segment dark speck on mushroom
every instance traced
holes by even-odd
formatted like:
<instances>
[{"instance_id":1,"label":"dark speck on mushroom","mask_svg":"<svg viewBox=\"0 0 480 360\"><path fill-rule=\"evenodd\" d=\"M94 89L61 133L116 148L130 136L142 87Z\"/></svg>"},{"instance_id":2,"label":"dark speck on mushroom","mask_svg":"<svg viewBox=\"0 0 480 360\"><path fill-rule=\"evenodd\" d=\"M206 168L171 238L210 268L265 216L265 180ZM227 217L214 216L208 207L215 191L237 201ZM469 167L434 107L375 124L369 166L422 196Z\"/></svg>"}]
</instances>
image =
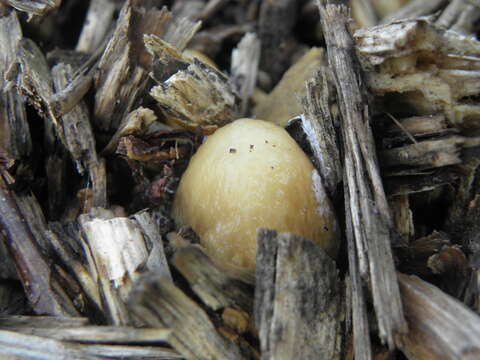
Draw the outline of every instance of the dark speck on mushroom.
<instances>
[{"instance_id":1,"label":"dark speck on mushroom","mask_svg":"<svg viewBox=\"0 0 480 360\"><path fill-rule=\"evenodd\" d=\"M230 148L229 151L231 153L236 153L237 150L234 148Z\"/></svg>"}]
</instances>

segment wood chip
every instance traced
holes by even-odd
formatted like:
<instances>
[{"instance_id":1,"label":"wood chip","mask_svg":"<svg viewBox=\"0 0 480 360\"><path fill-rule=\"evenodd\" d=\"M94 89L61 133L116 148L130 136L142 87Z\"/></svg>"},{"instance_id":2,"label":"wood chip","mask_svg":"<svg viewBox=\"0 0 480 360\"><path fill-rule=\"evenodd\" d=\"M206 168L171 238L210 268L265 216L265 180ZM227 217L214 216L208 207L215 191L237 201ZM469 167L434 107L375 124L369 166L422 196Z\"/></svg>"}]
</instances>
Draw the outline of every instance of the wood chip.
<instances>
[{"instance_id":1,"label":"wood chip","mask_svg":"<svg viewBox=\"0 0 480 360\"><path fill-rule=\"evenodd\" d=\"M369 122L368 104L361 82L361 75L354 51L353 40L347 29L348 13L347 7L328 4L317 1L320 11L322 26L327 45L328 59L334 75L341 117L341 129L343 138L344 168L344 184L346 196L347 227L351 226L352 231L347 233L350 252L354 251L358 263L360 274L370 280L371 290L381 339L387 342L390 348L394 347L396 334L407 331L400 298L391 248L391 237L392 221L379 172L375 151L375 147ZM356 352L358 358L365 358L369 354ZM354 317L354 321L363 319ZM357 293L352 296L362 296ZM360 333L353 336L362 336Z\"/></svg>"},{"instance_id":2,"label":"wood chip","mask_svg":"<svg viewBox=\"0 0 480 360\"><path fill-rule=\"evenodd\" d=\"M297 357L304 359L314 358L321 354L323 359L341 359L340 347L342 342L341 325L343 305L335 262L317 245L307 239L287 233L278 233L272 230L258 229L257 240L258 245L257 256L255 306L255 321L259 331L262 355L262 359L290 359Z\"/></svg>"}]
</instances>

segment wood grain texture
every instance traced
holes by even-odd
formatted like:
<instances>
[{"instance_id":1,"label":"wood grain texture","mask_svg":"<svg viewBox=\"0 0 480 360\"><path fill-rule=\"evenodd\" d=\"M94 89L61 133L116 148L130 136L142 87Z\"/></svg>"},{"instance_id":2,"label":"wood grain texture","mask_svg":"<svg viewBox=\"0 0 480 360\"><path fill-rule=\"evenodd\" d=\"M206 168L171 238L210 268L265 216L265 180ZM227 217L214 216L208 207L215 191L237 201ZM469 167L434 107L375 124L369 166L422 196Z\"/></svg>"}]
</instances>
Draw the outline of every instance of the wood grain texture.
<instances>
[{"instance_id":1,"label":"wood grain texture","mask_svg":"<svg viewBox=\"0 0 480 360\"><path fill-rule=\"evenodd\" d=\"M295 358L312 359L321 354L323 359L341 359L342 338L340 322L343 316L343 301L335 262L316 244L307 239L287 233L278 233L272 230L259 229L257 258L255 304L254 308L256 326L259 330L262 355L262 359L291 359Z\"/></svg>"}]
</instances>

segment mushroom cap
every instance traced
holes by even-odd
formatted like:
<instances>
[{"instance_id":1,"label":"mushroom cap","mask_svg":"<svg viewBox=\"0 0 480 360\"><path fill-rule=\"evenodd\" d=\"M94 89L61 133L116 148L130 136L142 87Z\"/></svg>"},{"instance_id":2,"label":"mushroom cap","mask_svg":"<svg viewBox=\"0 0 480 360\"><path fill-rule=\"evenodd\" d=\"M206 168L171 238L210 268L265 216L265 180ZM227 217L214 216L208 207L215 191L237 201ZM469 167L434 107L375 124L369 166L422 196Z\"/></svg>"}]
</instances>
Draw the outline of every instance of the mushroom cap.
<instances>
[{"instance_id":1,"label":"mushroom cap","mask_svg":"<svg viewBox=\"0 0 480 360\"><path fill-rule=\"evenodd\" d=\"M255 266L256 252L256 231L261 227L297 234L312 240L325 249L334 258L338 248L338 229L334 213L323 186L314 185L314 179L320 180L318 174L307 156L283 128L266 121L250 119L239 119L219 129L200 146L182 177L174 199L173 216L178 226L190 226L199 235L201 243L208 253L218 261L254 270Z\"/></svg>"}]
</instances>

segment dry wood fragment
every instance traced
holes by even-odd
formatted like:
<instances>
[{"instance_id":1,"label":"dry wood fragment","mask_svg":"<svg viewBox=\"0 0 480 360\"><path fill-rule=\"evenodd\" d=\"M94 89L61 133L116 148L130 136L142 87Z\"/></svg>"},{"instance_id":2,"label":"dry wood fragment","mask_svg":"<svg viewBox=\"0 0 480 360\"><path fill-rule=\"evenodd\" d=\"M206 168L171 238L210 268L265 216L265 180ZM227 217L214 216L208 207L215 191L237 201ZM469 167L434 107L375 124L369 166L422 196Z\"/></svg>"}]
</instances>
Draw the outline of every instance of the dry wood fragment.
<instances>
[{"instance_id":1,"label":"dry wood fragment","mask_svg":"<svg viewBox=\"0 0 480 360\"><path fill-rule=\"evenodd\" d=\"M215 27L210 29L203 30L197 33L192 40L189 48L196 50L212 58L213 58L218 54L221 49L221 43L228 38L235 36L241 36L249 32L253 32L256 30L254 24L246 22L248 23L243 23L231 25Z\"/></svg>"},{"instance_id":2,"label":"dry wood fragment","mask_svg":"<svg viewBox=\"0 0 480 360\"><path fill-rule=\"evenodd\" d=\"M171 14L165 8L159 10L147 2L140 5L130 0L125 2L121 12L114 32L100 61L98 74L95 81L97 89L95 100L95 123L101 129L109 131L115 131L126 116L144 94L148 81L148 72L151 67L151 57L143 45L143 36L147 34L162 37L173 42L181 49L187 44L199 26L187 19L177 19L173 22Z\"/></svg>"},{"instance_id":3,"label":"dry wood fragment","mask_svg":"<svg viewBox=\"0 0 480 360\"><path fill-rule=\"evenodd\" d=\"M150 255L145 265L149 271L171 279L171 274L164 251L164 246L162 238L159 232L157 213L145 210L143 210L133 215L133 217L140 227L147 242L147 247L150 251Z\"/></svg>"},{"instance_id":4,"label":"dry wood fragment","mask_svg":"<svg viewBox=\"0 0 480 360\"><path fill-rule=\"evenodd\" d=\"M379 16L375 10L375 8L371 0L350 0L350 6L352 10L352 16L358 26L362 27L373 26L378 23Z\"/></svg>"},{"instance_id":5,"label":"dry wood fragment","mask_svg":"<svg viewBox=\"0 0 480 360\"><path fill-rule=\"evenodd\" d=\"M173 331L167 342L186 358L199 359L238 359L249 358L250 354L242 355L242 351L239 346L219 333L206 313L200 306L187 296L167 278L154 276L142 279L131 296L130 309L146 324L153 327L167 327Z\"/></svg>"},{"instance_id":6,"label":"dry wood fragment","mask_svg":"<svg viewBox=\"0 0 480 360\"><path fill-rule=\"evenodd\" d=\"M384 179L385 192L390 196L399 195L403 195L421 192L429 191L447 184L453 183L459 179L458 172L457 170L450 168L442 168L429 171L411 172L407 173L406 176L388 177Z\"/></svg>"},{"instance_id":7,"label":"dry wood fragment","mask_svg":"<svg viewBox=\"0 0 480 360\"><path fill-rule=\"evenodd\" d=\"M97 282L83 262L81 257L77 256L80 252L78 240L67 232L68 225L64 229L60 223L49 223L49 229L45 234L53 251L61 260L63 265L70 273L74 275L81 287L81 292L79 296L78 302L89 302L88 307L90 313L90 318L99 317L98 311L102 308L101 300Z\"/></svg>"},{"instance_id":8,"label":"dry wood fragment","mask_svg":"<svg viewBox=\"0 0 480 360\"><path fill-rule=\"evenodd\" d=\"M139 358L174 359L180 358L175 351L165 348L152 346L112 345L74 343L67 341L58 340L32 335L23 334L15 331L0 330L0 355L9 359L41 359L47 359L72 358L81 360L113 358L118 357L133 359Z\"/></svg>"},{"instance_id":9,"label":"dry wood fragment","mask_svg":"<svg viewBox=\"0 0 480 360\"><path fill-rule=\"evenodd\" d=\"M207 0L178 0L174 2L172 9L172 14L176 17L183 17L188 18L194 21L198 20L199 15L205 7Z\"/></svg>"},{"instance_id":10,"label":"dry wood fragment","mask_svg":"<svg viewBox=\"0 0 480 360\"><path fill-rule=\"evenodd\" d=\"M424 18L395 22L366 29L357 30L354 35L357 42L357 50L363 67L366 72L366 80L373 93L380 96L390 94L393 100L386 107L388 112L413 110L417 115L425 115L443 113L450 124L462 128L475 128L479 126L472 120L480 111L478 104L468 101L469 97L477 95L480 91L477 80L480 75L480 43L474 39L449 31L437 27Z\"/></svg>"},{"instance_id":11,"label":"dry wood fragment","mask_svg":"<svg viewBox=\"0 0 480 360\"><path fill-rule=\"evenodd\" d=\"M393 0L389 1L377 0L371 0L377 13L378 13L380 18L383 18L388 15L397 11L408 4L411 0Z\"/></svg>"},{"instance_id":12,"label":"dry wood fragment","mask_svg":"<svg viewBox=\"0 0 480 360\"><path fill-rule=\"evenodd\" d=\"M387 23L402 19L413 18L431 14L441 8L448 0L431 0L427 1L421 0L410 0L405 6L401 8L397 11L382 19L382 23Z\"/></svg>"},{"instance_id":13,"label":"dry wood fragment","mask_svg":"<svg viewBox=\"0 0 480 360\"><path fill-rule=\"evenodd\" d=\"M66 147L68 150L79 172L82 173L85 169L89 169L94 166L98 161L97 154L95 148L95 141L91 127L87 107L84 102L81 102L67 114L63 115L60 120ZM53 67L52 71L53 81L56 91L60 91L64 89L71 80L74 72L71 66L60 63Z\"/></svg>"},{"instance_id":14,"label":"dry wood fragment","mask_svg":"<svg viewBox=\"0 0 480 360\"><path fill-rule=\"evenodd\" d=\"M106 163L105 159L101 158L98 161L90 165L90 178L92 186L92 207L108 207L107 192L107 180Z\"/></svg>"},{"instance_id":15,"label":"dry wood fragment","mask_svg":"<svg viewBox=\"0 0 480 360\"><path fill-rule=\"evenodd\" d=\"M428 140L405 146L382 151L379 156L382 166L386 168L396 166L407 166L414 167L418 169L424 169L440 167L449 165L460 164L462 161L460 157L460 151L462 147L471 147L480 145L480 138L473 137L467 138L460 136L450 136L435 140Z\"/></svg>"},{"instance_id":16,"label":"dry wood fragment","mask_svg":"<svg viewBox=\"0 0 480 360\"><path fill-rule=\"evenodd\" d=\"M391 121L378 132L384 134L380 142L382 148L389 149L400 145L416 143L422 139L434 139L459 133L459 129L450 126L447 121L446 116L440 113L435 115L417 116L396 119L392 116L387 115Z\"/></svg>"},{"instance_id":17,"label":"dry wood fragment","mask_svg":"<svg viewBox=\"0 0 480 360\"><path fill-rule=\"evenodd\" d=\"M311 48L304 56L291 66L268 96L258 104L253 110L254 115L260 119L270 121L284 127L287 125L288 120L302 113L301 97L305 95L306 90L305 86L305 82L313 77L324 63L324 51L320 48Z\"/></svg>"},{"instance_id":18,"label":"dry wood fragment","mask_svg":"<svg viewBox=\"0 0 480 360\"><path fill-rule=\"evenodd\" d=\"M335 262L318 246L310 240L287 233L278 233L272 230L259 229L257 233L258 250L257 255L255 305L255 319L259 334L263 359L290 359L295 358L310 359L321 355L325 359L340 359L342 342L341 327L343 301Z\"/></svg>"},{"instance_id":19,"label":"dry wood fragment","mask_svg":"<svg viewBox=\"0 0 480 360\"><path fill-rule=\"evenodd\" d=\"M480 5L478 1L458 0L452 0L444 10L436 21L437 26L450 29L465 35L474 35L474 25L480 16Z\"/></svg>"},{"instance_id":20,"label":"dry wood fragment","mask_svg":"<svg viewBox=\"0 0 480 360\"><path fill-rule=\"evenodd\" d=\"M176 128L182 128L195 131L200 130L207 134L212 133L216 128L229 122L237 117L239 99L232 84L227 77L216 68L211 66L195 57L191 58L181 53L185 44L180 44L174 39L170 39L171 43L162 40L154 35L145 36L145 44L147 49L153 56L153 70L151 76L160 84L151 89L150 94L158 103L166 118L167 123Z\"/></svg>"},{"instance_id":21,"label":"dry wood fragment","mask_svg":"<svg viewBox=\"0 0 480 360\"><path fill-rule=\"evenodd\" d=\"M15 89L7 89L2 85L0 88L0 151L6 152L11 159L18 159L29 154L32 147L31 138L24 105L20 98L15 95ZM0 15L0 51L3 59L0 63L0 79L4 79L9 67L16 57L17 45L22 37L22 31L15 11L11 11Z\"/></svg>"},{"instance_id":22,"label":"dry wood fragment","mask_svg":"<svg viewBox=\"0 0 480 360\"><path fill-rule=\"evenodd\" d=\"M152 67L152 71L150 75L156 82L160 83L165 81L179 70L187 67L194 60L190 60L183 56L182 51L174 45L168 42L163 40L157 36L151 35L145 35L144 40L145 46L148 52L153 56Z\"/></svg>"},{"instance_id":23,"label":"dry wood fragment","mask_svg":"<svg viewBox=\"0 0 480 360\"><path fill-rule=\"evenodd\" d=\"M480 355L480 317L455 299L447 295L434 286L414 276L399 274L400 287L409 328L409 332L401 336L399 346L410 359L478 359Z\"/></svg>"},{"instance_id":24,"label":"dry wood fragment","mask_svg":"<svg viewBox=\"0 0 480 360\"><path fill-rule=\"evenodd\" d=\"M60 90L51 97L49 106L52 110L53 114L58 117L70 112L83 98L92 86L94 74L97 69L97 65L100 56L104 50L106 45L105 40L87 60L81 60L82 55L77 53L74 57L76 61L71 61L76 71L70 76L70 80L61 91ZM57 61L57 63L63 62L63 58L62 61Z\"/></svg>"},{"instance_id":25,"label":"dry wood fragment","mask_svg":"<svg viewBox=\"0 0 480 360\"><path fill-rule=\"evenodd\" d=\"M134 282L142 272L149 270L154 273L170 276L163 251L163 244L159 243L161 237L157 234L152 221L147 213L136 215L142 224L135 220L121 217L114 217L112 213L104 211L102 217L89 215L82 215L79 220L85 236L84 251L92 256L89 266L94 268L93 273L99 284L103 310L106 314L109 322L118 325L127 325L133 322L125 306L126 301Z\"/></svg>"},{"instance_id":26,"label":"dry wood fragment","mask_svg":"<svg viewBox=\"0 0 480 360\"><path fill-rule=\"evenodd\" d=\"M389 198L389 203L392 210L392 217L396 232L400 236L401 240L399 242L405 245L409 243L409 240L413 237L414 233L414 227L412 213L410 207L409 196L404 194L404 195L393 196Z\"/></svg>"},{"instance_id":27,"label":"dry wood fragment","mask_svg":"<svg viewBox=\"0 0 480 360\"><path fill-rule=\"evenodd\" d=\"M441 252L443 248L448 248L452 246L451 241L447 233L434 231L430 234L419 238L413 239L408 243L408 247L403 247L398 249L398 255L402 260L399 266L400 271L410 274L416 274L422 277L432 277L432 271L429 267L429 258Z\"/></svg>"},{"instance_id":28,"label":"dry wood fragment","mask_svg":"<svg viewBox=\"0 0 480 360\"><path fill-rule=\"evenodd\" d=\"M178 17L172 19L172 21L169 25L167 31L163 37L167 42L182 52L185 49L192 38L199 29L201 25L201 22L194 22L187 18Z\"/></svg>"},{"instance_id":29,"label":"dry wood fragment","mask_svg":"<svg viewBox=\"0 0 480 360\"><path fill-rule=\"evenodd\" d=\"M45 56L37 45L30 39L23 38L19 41L17 51L17 62L16 67L11 69L8 75L8 79L14 81L18 91L23 95L27 97L28 101L35 107L39 115L55 123L56 130L58 130L58 120L50 105L50 100L54 94L52 78ZM60 130L57 134L62 142L64 142L63 134Z\"/></svg>"},{"instance_id":30,"label":"dry wood fragment","mask_svg":"<svg viewBox=\"0 0 480 360\"><path fill-rule=\"evenodd\" d=\"M89 53L95 51L102 42L107 34L112 24L113 16L115 9L115 3L111 0L98 0L90 2L84 25L76 46L76 51Z\"/></svg>"},{"instance_id":31,"label":"dry wood fragment","mask_svg":"<svg viewBox=\"0 0 480 360\"><path fill-rule=\"evenodd\" d=\"M328 194L334 200L337 193L337 188L342 180L342 166L340 158L339 147L337 136L335 129L338 124L338 114L335 114L331 109L334 99L332 84L328 84L326 68L321 68L314 78L306 83L306 93L302 100L304 112L301 116L302 123L302 127L313 151L316 166Z\"/></svg>"},{"instance_id":32,"label":"dry wood fragment","mask_svg":"<svg viewBox=\"0 0 480 360\"><path fill-rule=\"evenodd\" d=\"M347 330L352 329L353 339L353 348L354 358L358 360L368 360L372 358L372 345L370 339L370 326L368 321L367 302L364 292L364 289L359 267L354 241L351 241L354 237L352 222L349 220L346 224L346 237L348 241L347 248L349 268L349 276L347 284L347 301L350 300L347 304L347 309L350 310L346 313L347 319ZM348 193L346 193L346 202L349 198ZM351 323L349 320L351 313Z\"/></svg>"},{"instance_id":33,"label":"dry wood fragment","mask_svg":"<svg viewBox=\"0 0 480 360\"><path fill-rule=\"evenodd\" d=\"M152 88L150 94L160 105L170 123L191 130L201 130L206 134L212 133L220 126L233 121L236 117L238 99L226 76L195 58L186 69L178 71L163 83Z\"/></svg>"},{"instance_id":34,"label":"dry wood fragment","mask_svg":"<svg viewBox=\"0 0 480 360\"><path fill-rule=\"evenodd\" d=\"M459 15L455 23L451 26L451 30L470 36L474 36L475 32L475 25L480 17L480 8L478 4L467 4L463 10Z\"/></svg>"},{"instance_id":35,"label":"dry wood fragment","mask_svg":"<svg viewBox=\"0 0 480 360\"><path fill-rule=\"evenodd\" d=\"M15 328L26 328L31 327L34 322L40 328L57 328L59 329L69 327L80 327L88 324L88 318L79 317L49 316L37 315L39 316L32 316L17 315L13 316L4 316L0 317L0 325L4 330L8 327Z\"/></svg>"},{"instance_id":36,"label":"dry wood fragment","mask_svg":"<svg viewBox=\"0 0 480 360\"><path fill-rule=\"evenodd\" d=\"M16 60L6 77L12 85L16 86L18 92L27 97L27 100L35 107L37 111L47 122L47 126L53 126L55 130L56 135L64 145L68 148L63 129L60 123L60 117L74 108L89 89L93 75L91 67L95 60L95 55L74 75L69 74L68 81L68 86L64 78L61 82L62 86L60 92L55 92L53 86L53 78L44 55L38 47L32 40L24 38L19 41L18 46Z\"/></svg>"},{"instance_id":37,"label":"dry wood fragment","mask_svg":"<svg viewBox=\"0 0 480 360\"><path fill-rule=\"evenodd\" d=\"M112 152L116 149L119 139L124 136L129 135L143 135L147 129L151 124L157 120L157 118L152 110L147 108L139 107L127 115L120 125L118 129L112 137L107 145L102 152L107 154Z\"/></svg>"},{"instance_id":38,"label":"dry wood fragment","mask_svg":"<svg viewBox=\"0 0 480 360\"><path fill-rule=\"evenodd\" d=\"M20 11L26 12L29 16L29 21L35 16L41 17L45 15L49 12L61 6L62 0L5 0L6 3Z\"/></svg>"},{"instance_id":39,"label":"dry wood fragment","mask_svg":"<svg viewBox=\"0 0 480 360\"><path fill-rule=\"evenodd\" d=\"M379 172L375 151L375 147L369 122L368 104L361 81L362 76L356 58L353 40L348 31L348 9L344 7L317 1L320 11L323 32L326 40L329 63L333 71L341 117L341 128L343 139L344 165L344 180L346 196L347 228L351 225L351 231L346 232L350 251L354 251L361 275L370 280L371 289L379 331L380 338L388 343L390 348L394 347L396 335L407 330L401 303L391 249L392 220ZM362 359L367 354L356 354Z\"/></svg>"},{"instance_id":40,"label":"dry wood fragment","mask_svg":"<svg viewBox=\"0 0 480 360\"><path fill-rule=\"evenodd\" d=\"M130 0L125 2L118 19L114 33L109 41L100 61L99 68L95 81L96 88L94 116L95 125L101 129L109 131L115 131L123 119L133 106L145 88L148 78L147 72L140 66L140 62L145 52L142 45L142 37L144 33L163 34L166 30L167 25L171 19L170 15L165 8L161 10L139 6L135 6L134 2ZM145 18L141 21L143 15Z\"/></svg>"},{"instance_id":41,"label":"dry wood fragment","mask_svg":"<svg viewBox=\"0 0 480 360\"><path fill-rule=\"evenodd\" d=\"M202 300L205 304L214 310L230 307L236 307L250 314L253 309L253 289L246 283L232 273L216 266L215 264L201 248L194 245L181 248L175 252L172 262L177 269L188 281L192 289Z\"/></svg>"},{"instance_id":42,"label":"dry wood fragment","mask_svg":"<svg viewBox=\"0 0 480 360\"><path fill-rule=\"evenodd\" d=\"M88 319L84 318L77 318L38 316L0 316L0 328L4 330L15 331L23 334L39 336L58 340L97 344L132 344L153 343L166 342L171 330L161 328L149 328L139 329L130 327L108 326L99 326L89 325Z\"/></svg>"},{"instance_id":43,"label":"dry wood fragment","mask_svg":"<svg viewBox=\"0 0 480 360\"><path fill-rule=\"evenodd\" d=\"M473 149L468 153L463 164L458 167L462 175L457 188L454 194L454 200L451 205L448 212L446 222L446 229L461 244L474 253L477 253L480 249L478 242L478 215L480 210L479 193L479 173L480 161L478 149Z\"/></svg>"},{"instance_id":44,"label":"dry wood fragment","mask_svg":"<svg viewBox=\"0 0 480 360\"><path fill-rule=\"evenodd\" d=\"M257 80L258 67L260 58L260 51L261 43L255 33L247 33L238 44L237 48L232 51L231 71L231 80L235 86L241 101L239 113L240 117L247 115L247 111L251 95L252 97Z\"/></svg>"},{"instance_id":45,"label":"dry wood fragment","mask_svg":"<svg viewBox=\"0 0 480 360\"><path fill-rule=\"evenodd\" d=\"M470 276L470 281L465 290L464 301L477 311L480 309L480 291L477 280L480 274L479 257L480 259L479 233L480 203L480 193L479 189L480 180L479 173L480 159L478 149L470 149L465 156L465 161L459 166L460 174L462 175L459 179L458 184L452 195L454 199L448 211L445 226L446 231L469 252L469 262L472 268L472 272Z\"/></svg>"},{"instance_id":46,"label":"dry wood fragment","mask_svg":"<svg viewBox=\"0 0 480 360\"><path fill-rule=\"evenodd\" d=\"M32 233L34 225L32 221L31 217L26 219L20 211L15 197L9 189L3 174L0 174L0 227L5 234L8 248L14 259L19 276L30 304L35 311L40 314L61 315L74 315L78 314L72 302L58 281L58 277L54 274L50 265L41 252L38 243L39 239L34 237ZM30 213L30 217L35 215Z\"/></svg>"}]
</instances>

